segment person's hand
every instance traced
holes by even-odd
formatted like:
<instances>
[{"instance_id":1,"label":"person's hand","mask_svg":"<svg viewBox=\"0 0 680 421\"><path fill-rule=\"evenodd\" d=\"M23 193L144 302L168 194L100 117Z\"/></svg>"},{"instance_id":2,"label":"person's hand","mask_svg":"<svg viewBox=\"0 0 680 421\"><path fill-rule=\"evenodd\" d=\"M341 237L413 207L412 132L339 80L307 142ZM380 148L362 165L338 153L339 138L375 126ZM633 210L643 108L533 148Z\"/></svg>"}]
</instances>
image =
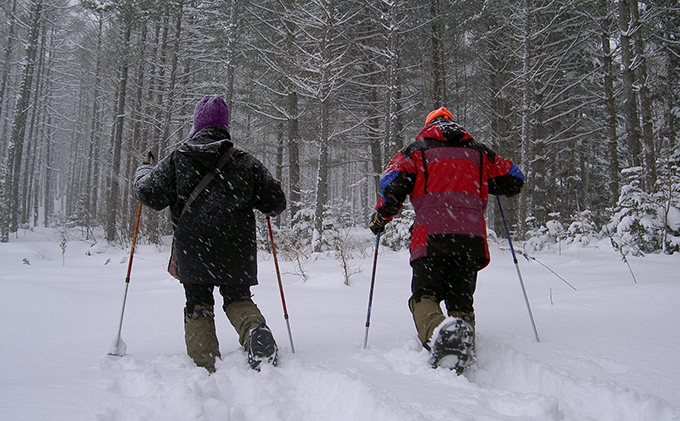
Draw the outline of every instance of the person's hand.
<instances>
[{"instance_id":1,"label":"person's hand","mask_svg":"<svg viewBox=\"0 0 680 421\"><path fill-rule=\"evenodd\" d=\"M145 163L153 164L151 163L155 162L155 158L152 152L150 151L149 151L146 158Z\"/></svg>"},{"instance_id":2,"label":"person's hand","mask_svg":"<svg viewBox=\"0 0 680 421\"><path fill-rule=\"evenodd\" d=\"M371 220L368 225L372 232L376 235L380 232L382 232L389 221L383 218L376 212L373 216Z\"/></svg>"}]
</instances>

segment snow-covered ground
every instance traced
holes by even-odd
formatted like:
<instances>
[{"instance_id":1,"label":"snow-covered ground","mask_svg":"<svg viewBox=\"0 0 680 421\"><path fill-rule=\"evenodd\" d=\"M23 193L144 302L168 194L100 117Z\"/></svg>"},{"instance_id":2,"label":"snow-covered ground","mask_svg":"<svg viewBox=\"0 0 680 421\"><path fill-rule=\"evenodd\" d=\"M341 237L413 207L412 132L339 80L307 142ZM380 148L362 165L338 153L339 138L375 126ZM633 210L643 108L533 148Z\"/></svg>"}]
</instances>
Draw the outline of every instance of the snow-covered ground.
<instances>
[{"instance_id":1,"label":"snow-covered ground","mask_svg":"<svg viewBox=\"0 0 680 421\"><path fill-rule=\"evenodd\" d=\"M410 293L410 271L407 252L380 251L367 350L363 344L372 259L370 240L365 258L351 261L363 270L351 278L350 286L345 286L337 259L320 254L303 264L309 279L305 282L296 274L293 263L281 261L284 289L296 353L291 353L272 257L260 255L260 286L253 288L254 299L265 314L281 348L279 368L265 366L260 373L249 370L233 329L221 311L216 320L223 358L213 376L195 366L185 353L182 321L183 289L166 271L168 248L140 245L135 256L122 333L128 352L122 359L106 355L116 337L120 317L129 250L70 239L62 255L58 230L23 231L0 251L0 420L14 420L417 420L680 420L680 255L628 258L638 284L621 258L606 241L591 247L536 254L536 258L575 287L576 291L536 261L519 260L541 342L536 342L510 253L492 244L492 264L480 273L476 297L478 369L461 378L446 369L429 369L427 353L419 346L407 304Z\"/></svg>"}]
</instances>

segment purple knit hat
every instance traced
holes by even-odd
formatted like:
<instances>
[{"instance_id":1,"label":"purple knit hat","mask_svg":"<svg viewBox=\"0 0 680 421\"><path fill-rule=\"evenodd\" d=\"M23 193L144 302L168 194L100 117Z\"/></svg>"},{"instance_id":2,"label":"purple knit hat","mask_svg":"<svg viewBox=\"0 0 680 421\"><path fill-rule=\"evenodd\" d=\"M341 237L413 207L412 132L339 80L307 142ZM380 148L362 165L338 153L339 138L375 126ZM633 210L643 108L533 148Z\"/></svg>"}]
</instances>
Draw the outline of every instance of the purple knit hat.
<instances>
[{"instance_id":1,"label":"purple knit hat","mask_svg":"<svg viewBox=\"0 0 680 421\"><path fill-rule=\"evenodd\" d=\"M229 110L227 105L223 99L216 95L207 95L195 105L193 124L189 137L193 137L197 132L206 127L211 126L220 126L225 129L229 129Z\"/></svg>"}]
</instances>

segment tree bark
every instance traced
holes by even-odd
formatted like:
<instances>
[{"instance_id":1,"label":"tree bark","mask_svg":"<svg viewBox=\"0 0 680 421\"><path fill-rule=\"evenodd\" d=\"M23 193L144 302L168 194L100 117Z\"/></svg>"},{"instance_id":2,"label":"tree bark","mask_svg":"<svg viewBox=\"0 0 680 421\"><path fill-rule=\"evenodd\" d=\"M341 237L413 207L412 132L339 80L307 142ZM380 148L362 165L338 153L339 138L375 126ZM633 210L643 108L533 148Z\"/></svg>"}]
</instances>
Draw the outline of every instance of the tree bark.
<instances>
[{"instance_id":1,"label":"tree bark","mask_svg":"<svg viewBox=\"0 0 680 421\"><path fill-rule=\"evenodd\" d=\"M230 0L229 20L229 24L227 38L227 61L226 94L225 101L227 104L230 111L233 107L234 89L234 83L236 70L234 62L237 56L236 42L237 38L238 10L237 8L238 4L238 0Z\"/></svg>"},{"instance_id":2,"label":"tree bark","mask_svg":"<svg viewBox=\"0 0 680 421\"><path fill-rule=\"evenodd\" d=\"M531 29L531 0L524 0L524 6L523 27L522 76L521 135L521 164L523 173L527 176L528 184L533 187L534 183L532 179L533 175L530 156L531 157L534 140L533 131L531 125L531 116L532 82L530 73L531 63L531 43L530 39ZM520 196L520 204L518 210L518 226L520 234L524 234L525 228L524 224L528 215L527 210L531 203L531 188L524 188Z\"/></svg>"},{"instance_id":3,"label":"tree bark","mask_svg":"<svg viewBox=\"0 0 680 421\"><path fill-rule=\"evenodd\" d=\"M432 70L433 74L432 83L432 103L430 109L436 109L446 105L446 71L444 55L445 49L443 43L442 12L440 9L440 0L431 0L430 7L432 23L431 26L431 48Z\"/></svg>"},{"instance_id":4,"label":"tree bark","mask_svg":"<svg viewBox=\"0 0 680 421\"><path fill-rule=\"evenodd\" d=\"M117 219L120 208L120 203L119 184L121 164L121 156L123 133L125 117L125 106L128 76L128 53L132 27L131 23L125 23L125 27L122 41L124 53L120 69L120 78L118 86L116 112L115 129L112 141L112 155L111 178L110 189L108 197L107 222L106 229L106 240L110 242L116 240L117 228Z\"/></svg>"},{"instance_id":5,"label":"tree bark","mask_svg":"<svg viewBox=\"0 0 680 421\"><path fill-rule=\"evenodd\" d=\"M640 158L641 147L640 140L641 139L638 112L637 97L634 91L635 77L633 67L633 52L631 44L631 34L633 30L631 23L630 5L629 0L619 0L619 18L622 66L623 88L623 106L626 135L629 157L628 161L630 166L636 167L641 165Z\"/></svg>"},{"instance_id":6,"label":"tree bark","mask_svg":"<svg viewBox=\"0 0 680 421\"><path fill-rule=\"evenodd\" d=\"M300 209L301 202L300 179L299 144L298 105L298 98L297 93L293 91L288 94L287 102L288 128L288 140L287 144L288 148L289 184L289 206L291 214L291 219L294 220L297 213Z\"/></svg>"},{"instance_id":7,"label":"tree bark","mask_svg":"<svg viewBox=\"0 0 680 421\"><path fill-rule=\"evenodd\" d=\"M373 107L369 107L368 124L371 157L372 173L370 178L373 182L375 190L375 201L379 200L382 196L380 184L380 177L383 170L383 158L379 119L378 113L374 109ZM370 100L371 104L377 104L378 102L377 87L372 87L370 94Z\"/></svg>"},{"instance_id":8,"label":"tree bark","mask_svg":"<svg viewBox=\"0 0 680 421\"><path fill-rule=\"evenodd\" d=\"M15 36L16 18L16 12L17 0L13 0L9 20L8 36L7 43L5 47L4 58L4 63L2 79L0 87L0 118L3 118L3 112L5 109L5 96L10 77L11 63L11 58ZM3 141L0 151L0 156L5 155L5 144Z\"/></svg>"},{"instance_id":9,"label":"tree bark","mask_svg":"<svg viewBox=\"0 0 680 421\"><path fill-rule=\"evenodd\" d=\"M5 183L5 207L9 214L7 237L3 232L0 241L7 242L9 232L16 232L18 228L20 170L21 166L28 113L30 109L30 98L40 31L43 1L37 0L33 4L33 8L31 12L31 24L29 30L28 44L25 51L23 69L11 132L8 150Z\"/></svg>"},{"instance_id":10,"label":"tree bark","mask_svg":"<svg viewBox=\"0 0 680 421\"><path fill-rule=\"evenodd\" d=\"M317 182L317 191L315 207L315 228L319 235L318 240L314 246L316 252L320 252L322 243L324 212L328 202L329 178L328 158L330 138L329 134L330 114L330 105L328 100L321 103L321 135L319 149L319 160Z\"/></svg>"},{"instance_id":11,"label":"tree bark","mask_svg":"<svg viewBox=\"0 0 680 421\"><path fill-rule=\"evenodd\" d=\"M645 191L653 194L656 182L656 156L652 120L652 108L647 78L647 65L642 26L639 17L639 4L638 0L630 0L631 27L635 54L635 71L639 92L640 115L642 120L642 143L644 147L644 171Z\"/></svg>"},{"instance_id":12,"label":"tree bark","mask_svg":"<svg viewBox=\"0 0 680 421\"><path fill-rule=\"evenodd\" d=\"M614 78L612 63L612 56L610 43L611 39L611 34L609 30L612 24L610 16L610 0L600 0L600 8L604 15L601 28L602 32L602 49L604 100L607 147L609 158L607 170L608 175L609 203L611 207L615 206L618 200L619 192L619 161L618 156L617 121L613 82Z\"/></svg>"}]
</instances>

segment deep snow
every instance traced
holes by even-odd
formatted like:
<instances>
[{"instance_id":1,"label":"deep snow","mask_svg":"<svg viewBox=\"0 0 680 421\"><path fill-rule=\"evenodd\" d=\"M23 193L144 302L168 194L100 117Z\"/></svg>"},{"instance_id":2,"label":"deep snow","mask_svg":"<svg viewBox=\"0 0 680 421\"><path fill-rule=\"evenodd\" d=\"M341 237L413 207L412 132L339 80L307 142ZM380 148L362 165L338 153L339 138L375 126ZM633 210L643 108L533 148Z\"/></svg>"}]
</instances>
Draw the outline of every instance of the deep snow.
<instances>
[{"instance_id":1,"label":"deep snow","mask_svg":"<svg viewBox=\"0 0 680 421\"><path fill-rule=\"evenodd\" d=\"M116 336L121 309L129 251L99 243L93 246L72 236L62 257L61 236L57 230L22 231L7 244L0 244L0 419L9 420L554 420L680 420L680 256L650 255L643 258L627 257L639 283L635 284L628 268L606 240L591 247L573 247L560 252L538 253L533 256L577 288L577 292L540 264L520 257L520 266L541 341L536 343L510 252L492 243L492 264L480 273L476 296L478 369L465 377L427 366L427 353L418 344L408 307L410 276L407 253L380 249L367 351L362 349L372 260L370 232L363 238L367 248L363 258L350 261L362 270L345 287L338 261L320 253L304 263L307 281L294 274L294 263L280 261L286 300L296 353L291 353L273 262L265 252L259 256L260 286L253 287L254 299L265 314L281 349L279 368L267 366L259 373L249 370L233 329L221 311L216 320L223 358L213 376L195 366L185 353L182 322L183 289L166 271L168 247L137 246L122 333L128 352L122 359L106 355Z\"/></svg>"}]
</instances>

